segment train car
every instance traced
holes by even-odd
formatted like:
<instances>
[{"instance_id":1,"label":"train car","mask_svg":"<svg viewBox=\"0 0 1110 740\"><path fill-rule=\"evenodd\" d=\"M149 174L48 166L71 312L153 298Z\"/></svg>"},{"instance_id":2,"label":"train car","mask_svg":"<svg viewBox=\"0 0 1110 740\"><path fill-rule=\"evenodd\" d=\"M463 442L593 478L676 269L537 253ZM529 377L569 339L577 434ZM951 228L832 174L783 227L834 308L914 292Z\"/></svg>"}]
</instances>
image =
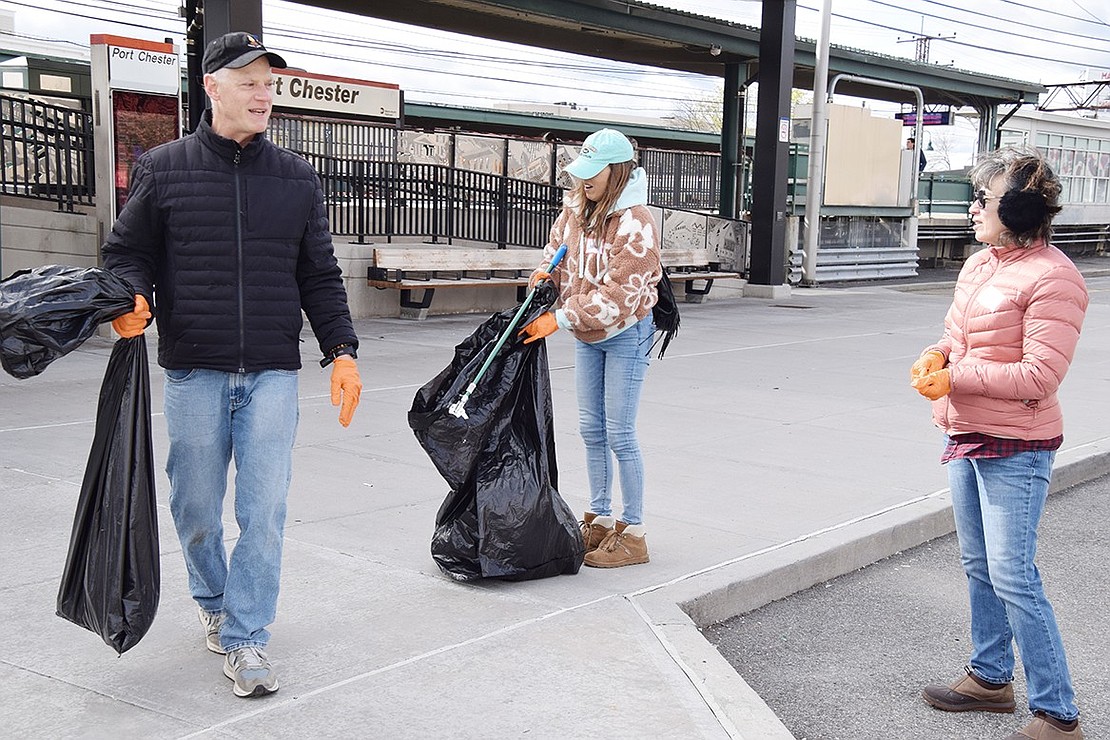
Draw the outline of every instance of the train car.
<instances>
[{"instance_id":1,"label":"train car","mask_svg":"<svg viewBox=\"0 0 1110 740\"><path fill-rule=\"evenodd\" d=\"M1085 245L1092 249L1104 248L1110 232L1110 120L1023 109L1008 119L1001 128L1001 145L1024 144L1034 146L1043 152L1063 184L1062 203L1064 209L1054 221L1057 228L1057 240L1077 249Z\"/></svg>"}]
</instances>

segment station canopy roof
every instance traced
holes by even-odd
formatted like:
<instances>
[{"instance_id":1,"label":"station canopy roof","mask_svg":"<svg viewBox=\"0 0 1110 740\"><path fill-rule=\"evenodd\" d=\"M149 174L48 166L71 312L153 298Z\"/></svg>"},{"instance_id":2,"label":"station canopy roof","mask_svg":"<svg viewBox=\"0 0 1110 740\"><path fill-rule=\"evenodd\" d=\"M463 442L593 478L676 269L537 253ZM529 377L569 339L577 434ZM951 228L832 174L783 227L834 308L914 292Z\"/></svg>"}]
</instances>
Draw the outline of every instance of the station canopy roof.
<instances>
[{"instance_id":1,"label":"station canopy roof","mask_svg":"<svg viewBox=\"0 0 1110 740\"><path fill-rule=\"evenodd\" d=\"M408 0L368 3L363 0L303 0L302 4L464 34L646 66L723 77L726 63L747 65L745 77L751 77L758 69L760 28L671 9L636 0ZM834 45L829 52L829 76L841 73L921 87L926 104L981 107L1005 103L1035 103L1046 88L1039 84L987 75ZM796 39L794 88L812 90L817 45L813 40ZM912 102L912 92L846 81L837 84L837 93L864 98L896 102Z\"/></svg>"}]
</instances>

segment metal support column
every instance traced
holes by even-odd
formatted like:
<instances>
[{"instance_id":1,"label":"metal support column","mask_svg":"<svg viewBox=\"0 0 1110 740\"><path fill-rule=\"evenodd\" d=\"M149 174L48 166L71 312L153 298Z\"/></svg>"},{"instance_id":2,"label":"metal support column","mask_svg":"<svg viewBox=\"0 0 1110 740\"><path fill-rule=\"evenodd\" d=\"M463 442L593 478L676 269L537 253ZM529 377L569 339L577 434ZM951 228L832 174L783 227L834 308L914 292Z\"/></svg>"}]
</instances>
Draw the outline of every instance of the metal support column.
<instances>
[{"instance_id":1,"label":"metal support column","mask_svg":"<svg viewBox=\"0 0 1110 740\"><path fill-rule=\"evenodd\" d=\"M186 132L194 132L199 125L206 105L206 96L204 91L201 67L204 48L203 0L186 0L182 8L182 12L186 25L186 90L187 113Z\"/></svg>"},{"instance_id":2,"label":"metal support column","mask_svg":"<svg viewBox=\"0 0 1110 740\"><path fill-rule=\"evenodd\" d=\"M816 271L821 223L821 207L823 203L823 186L825 174L825 149L827 138L827 87L830 24L831 20L831 0L823 0L820 27L816 50L816 64L814 73L812 114L807 183L807 196L805 206L805 246L803 258L803 285L813 285L817 283Z\"/></svg>"},{"instance_id":3,"label":"metal support column","mask_svg":"<svg viewBox=\"0 0 1110 740\"><path fill-rule=\"evenodd\" d=\"M722 218L735 219L739 211L737 198L742 186L740 180L741 170L740 166L742 153L740 147L741 138L740 121L741 80L742 66L737 63L725 64L722 128L721 135L721 181L719 211Z\"/></svg>"},{"instance_id":4,"label":"metal support column","mask_svg":"<svg viewBox=\"0 0 1110 740\"><path fill-rule=\"evenodd\" d=\"M751 286L785 286L785 239L791 92L793 73L796 4L795 0L779 2L763 2L759 60L756 138L753 173L752 232L748 293Z\"/></svg>"},{"instance_id":5,"label":"metal support column","mask_svg":"<svg viewBox=\"0 0 1110 740\"><path fill-rule=\"evenodd\" d=\"M244 31L262 38L262 0L188 0L185 6L189 49L187 56L189 87L189 112L190 130L194 130L207 106L207 99L203 92L201 63L204 50L209 42L228 32Z\"/></svg>"},{"instance_id":6,"label":"metal support column","mask_svg":"<svg viewBox=\"0 0 1110 740\"><path fill-rule=\"evenodd\" d=\"M222 35L234 31L245 31L262 39L262 0L203 0L203 8L205 44Z\"/></svg>"},{"instance_id":7,"label":"metal support column","mask_svg":"<svg viewBox=\"0 0 1110 740\"><path fill-rule=\"evenodd\" d=\"M998 110L997 105L989 105L984 103L975 106L980 118L979 123L976 158L983 153L991 151L996 148L995 142L996 130L998 123Z\"/></svg>"}]
</instances>

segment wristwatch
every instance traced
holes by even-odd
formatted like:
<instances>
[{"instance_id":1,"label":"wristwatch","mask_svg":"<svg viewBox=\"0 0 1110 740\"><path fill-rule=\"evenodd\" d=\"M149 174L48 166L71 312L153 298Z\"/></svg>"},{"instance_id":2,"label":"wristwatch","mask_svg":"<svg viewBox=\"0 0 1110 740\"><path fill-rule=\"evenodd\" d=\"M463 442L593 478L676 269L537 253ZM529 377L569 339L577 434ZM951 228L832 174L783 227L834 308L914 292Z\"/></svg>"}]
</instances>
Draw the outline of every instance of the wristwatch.
<instances>
[{"instance_id":1,"label":"wristwatch","mask_svg":"<svg viewBox=\"0 0 1110 740\"><path fill-rule=\"evenodd\" d=\"M338 357L342 355L347 355L357 360L357 353L354 345L347 343L342 343L332 348L320 361L320 367L326 367L333 362Z\"/></svg>"}]
</instances>

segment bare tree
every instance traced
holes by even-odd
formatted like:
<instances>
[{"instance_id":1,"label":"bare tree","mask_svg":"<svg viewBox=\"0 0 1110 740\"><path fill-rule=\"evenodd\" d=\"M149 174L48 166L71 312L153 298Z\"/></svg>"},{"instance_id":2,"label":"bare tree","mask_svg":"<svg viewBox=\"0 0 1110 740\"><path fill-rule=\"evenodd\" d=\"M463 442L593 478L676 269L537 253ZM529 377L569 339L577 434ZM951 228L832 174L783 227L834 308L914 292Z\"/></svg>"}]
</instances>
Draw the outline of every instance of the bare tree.
<instances>
[{"instance_id":1,"label":"bare tree","mask_svg":"<svg viewBox=\"0 0 1110 740\"><path fill-rule=\"evenodd\" d=\"M721 131L723 123L723 83L714 92L706 93L700 97L680 101L673 115L673 121L680 129L716 133Z\"/></svg>"},{"instance_id":2,"label":"bare tree","mask_svg":"<svg viewBox=\"0 0 1110 740\"><path fill-rule=\"evenodd\" d=\"M930 136L931 151L927 153L928 170L932 171L952 169L951 159L955 145L954 137L947 131L938 131Z\"/></svg>"},{"instance_id":3,"label":"bare tree","mask_svg":"<svg viewBox=\"0 0 1110 740\"><path fill-rule=\"evenodd\" d=\"M705 94L700 97L681 101L672 118L676 125L686 130L720 133L723 125L723 83L718 85L715 91ZM812 91L793 89L791 93L791 106L812 103ZM749 90L746 97L749 103L754 102L758 87L754 84ZM749 128L755 117L749 116Z\"/></svg>"}]
</instances>

